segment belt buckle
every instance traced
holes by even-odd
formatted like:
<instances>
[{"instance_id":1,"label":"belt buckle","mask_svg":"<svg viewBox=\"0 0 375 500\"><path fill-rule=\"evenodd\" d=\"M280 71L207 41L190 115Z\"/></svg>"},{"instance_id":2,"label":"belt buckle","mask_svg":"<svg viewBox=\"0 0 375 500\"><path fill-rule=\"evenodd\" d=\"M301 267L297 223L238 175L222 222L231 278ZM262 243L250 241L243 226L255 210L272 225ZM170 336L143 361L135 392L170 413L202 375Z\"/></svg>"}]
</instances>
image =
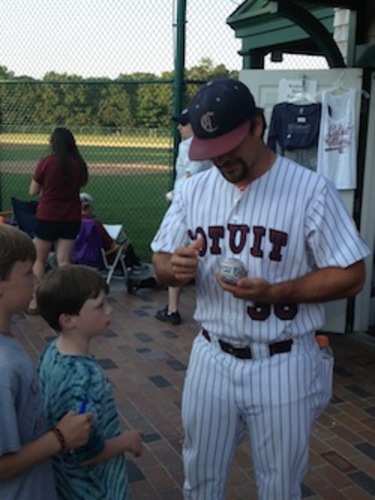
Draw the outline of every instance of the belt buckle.
<instances>
[{"instance_id":1,"label":"belt buckle","mask_svg":"<svg viewBox=\"0 0 375 500\"><path fill-rule=\"evenodd\" d=\"M236 350L235 349L233 345L232 347L232 345L228 343L226 347L226 351L230 354L233 355L235 355Z\"/></svg>"},{"instance_id":2,"label":"belt buckle","mask_svg":"<svg viewBox=\"0 0 375 500\"><path fill-rule=\"evenodd\" d=\"M253 359L253 354L251 349L250 346L247 346L241 349L242 352L241 355L238 353L237 357L241 359Z\"/></svg>"},{"instance_id":3,"label":"belt buckle","mask_svg":"<svg viewBox=\"0 0 375 500\"><path fill-rule=\"evenodd\" d=\"M220 340L219 343L222 350L228 354L229 354L239 359L252 359L252 356L251 351L249 347L238 348L229 343Z\"/></svg>"},{"instance_id":4,"label":"belt buckle","mask_svg":"<svg viewBox=\"0 0 375 500\"><path fill-rule=\"evenodd\" d=\"M219 340L219 344L222 351L226 353L231 355L236 356L236 349L234 346L227 342L220 339Z\"/></svg>"},{"instance_id":5,"label":"belt buckle","mask_svg":"<svg viewBox=\"0 0 375 500\"><path fill-rule=\"evenodd\" d=\"M239 359L252 359L252 355L250 347L238 348L227 342L220 339L217 340L222 351L235 357ZM208 342L212 342L209 333L203 328L202 334Z\"/></svg>"}]
</instances>

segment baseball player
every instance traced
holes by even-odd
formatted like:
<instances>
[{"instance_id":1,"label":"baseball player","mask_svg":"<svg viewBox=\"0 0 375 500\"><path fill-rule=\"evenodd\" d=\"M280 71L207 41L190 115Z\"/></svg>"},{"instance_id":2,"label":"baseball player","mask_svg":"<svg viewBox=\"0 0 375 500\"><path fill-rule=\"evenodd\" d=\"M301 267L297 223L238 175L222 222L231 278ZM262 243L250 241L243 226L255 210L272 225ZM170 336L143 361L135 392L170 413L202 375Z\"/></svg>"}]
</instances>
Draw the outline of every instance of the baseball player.
<instances>
[{"instance_id":1,"label":"baseball player","mask_svg":"<svg viewBox=\"0 0 375 500\"><path fill-rule=\"evenodd\" d=\"M301 484L308 465L308 446L314 421L331 399L333 359L322 355L315 340L315 332L324 325L324 302L356 295L363 286L365 271L363 259L371 253L360 237L335 188L329 180L289 159L275 155L262 141L263 124L249 89L243 83L230 79L215 79L201 88L190 103L189 112L194 134L189 156L194 160L211 159L216 167L192 178L176 195L152 243L154 265L160 282L175 286L196 278L196 305L195 318L202 327L193 344L183 392L182 416L185 433L183 452L185 480L184 498L198 500L219 500L224 498L228 470L236 448L247 428L249 434L259 500L292 500L301 498ZM220 263L223 258L240 258L249 272L234 285L225 283L219 276Z\"/></svg>"}]
</instances>

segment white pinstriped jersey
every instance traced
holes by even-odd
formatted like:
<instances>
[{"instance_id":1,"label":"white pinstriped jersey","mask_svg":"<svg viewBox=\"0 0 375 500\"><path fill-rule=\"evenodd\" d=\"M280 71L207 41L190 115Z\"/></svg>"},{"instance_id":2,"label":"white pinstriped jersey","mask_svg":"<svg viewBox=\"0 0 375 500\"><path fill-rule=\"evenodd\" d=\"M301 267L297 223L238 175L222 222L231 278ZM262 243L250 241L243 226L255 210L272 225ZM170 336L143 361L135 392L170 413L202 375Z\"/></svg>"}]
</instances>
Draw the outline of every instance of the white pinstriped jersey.
<instances>
[{"instance_id":1,"label":"white pinstriped jersey","mask_svg":"<svg viewBox=\"0 0 375 500\"><path fill-rule=\"evenodd\" d=\"M224 179L216 167L196 175L184 185L168 210L151 246L154 252L172 252L179 246L190 243L199 234L203 235L204 245L201 251L196 279L197 305L194 318L213 335L237 345L253 342L271 342L306 334L322 327L324 323L324 304L301 304L263 305L235 298L229 293L222 290L215 280L222 259L232 257L241 259L247 268L249 277L263 277L271 283L279 283L299 277L319 268L335 266L345 268L369 255L370 251L360 237L333 184L325 178L283 157L278 157L272 168L242 191Z\"/></svg>"},{"instance_id":2,"label":"white pinstriped jersey","mask_svg":"<svg viewBox=\"0 0 375 500\"><path fill-rule=\"evenodd\" d=\"M189 151L193 136L180 142L178 149L178 154L175 167L176 171L176 176L174 184L174 190L178 189L182 184L186 180L191 176L208 169L213 166L212 162L208 160L200 161L194 161L189 159Z\"/></svg>"}]
</instances>

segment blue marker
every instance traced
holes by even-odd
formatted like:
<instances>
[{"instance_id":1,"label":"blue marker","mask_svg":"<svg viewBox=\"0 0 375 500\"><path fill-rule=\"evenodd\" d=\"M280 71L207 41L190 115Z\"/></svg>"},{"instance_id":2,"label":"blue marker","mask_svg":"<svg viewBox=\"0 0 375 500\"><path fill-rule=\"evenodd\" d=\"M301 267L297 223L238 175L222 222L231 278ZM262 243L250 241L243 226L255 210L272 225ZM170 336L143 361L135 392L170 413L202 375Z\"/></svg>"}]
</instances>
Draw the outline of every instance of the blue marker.
<instances>
[{"instance_id":1,"label":"blue marker","mask_svg":"<svg viewBox=\"0 0 375 500\"><path fill-rule=\"evenodd\" d=\"M87 406L88 400L86 396L83 397L79 410L78 414L84 414L86 412L86 408Z\"/></svg>"}]
</instances>

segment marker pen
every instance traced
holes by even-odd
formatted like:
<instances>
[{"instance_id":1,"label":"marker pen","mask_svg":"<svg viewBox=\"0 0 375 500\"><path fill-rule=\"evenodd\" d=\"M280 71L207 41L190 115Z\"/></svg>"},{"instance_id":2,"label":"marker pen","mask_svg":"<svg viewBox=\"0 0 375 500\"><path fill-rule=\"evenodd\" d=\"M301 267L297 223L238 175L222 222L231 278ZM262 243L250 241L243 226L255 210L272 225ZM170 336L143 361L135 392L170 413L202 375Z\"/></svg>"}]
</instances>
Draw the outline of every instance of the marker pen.
<instances>
[{"instance_id":1,"label":"marker pen","mask_svg":"<svg viewBox=\"0 0 375 500\"><path fill-rule=\"evenodd\" d=\"M86 396L84 396L81 402L81 403L78 414L84 414L86 412L86 408L87 406L88 400Z\"/></svg>"}]
</instances>

